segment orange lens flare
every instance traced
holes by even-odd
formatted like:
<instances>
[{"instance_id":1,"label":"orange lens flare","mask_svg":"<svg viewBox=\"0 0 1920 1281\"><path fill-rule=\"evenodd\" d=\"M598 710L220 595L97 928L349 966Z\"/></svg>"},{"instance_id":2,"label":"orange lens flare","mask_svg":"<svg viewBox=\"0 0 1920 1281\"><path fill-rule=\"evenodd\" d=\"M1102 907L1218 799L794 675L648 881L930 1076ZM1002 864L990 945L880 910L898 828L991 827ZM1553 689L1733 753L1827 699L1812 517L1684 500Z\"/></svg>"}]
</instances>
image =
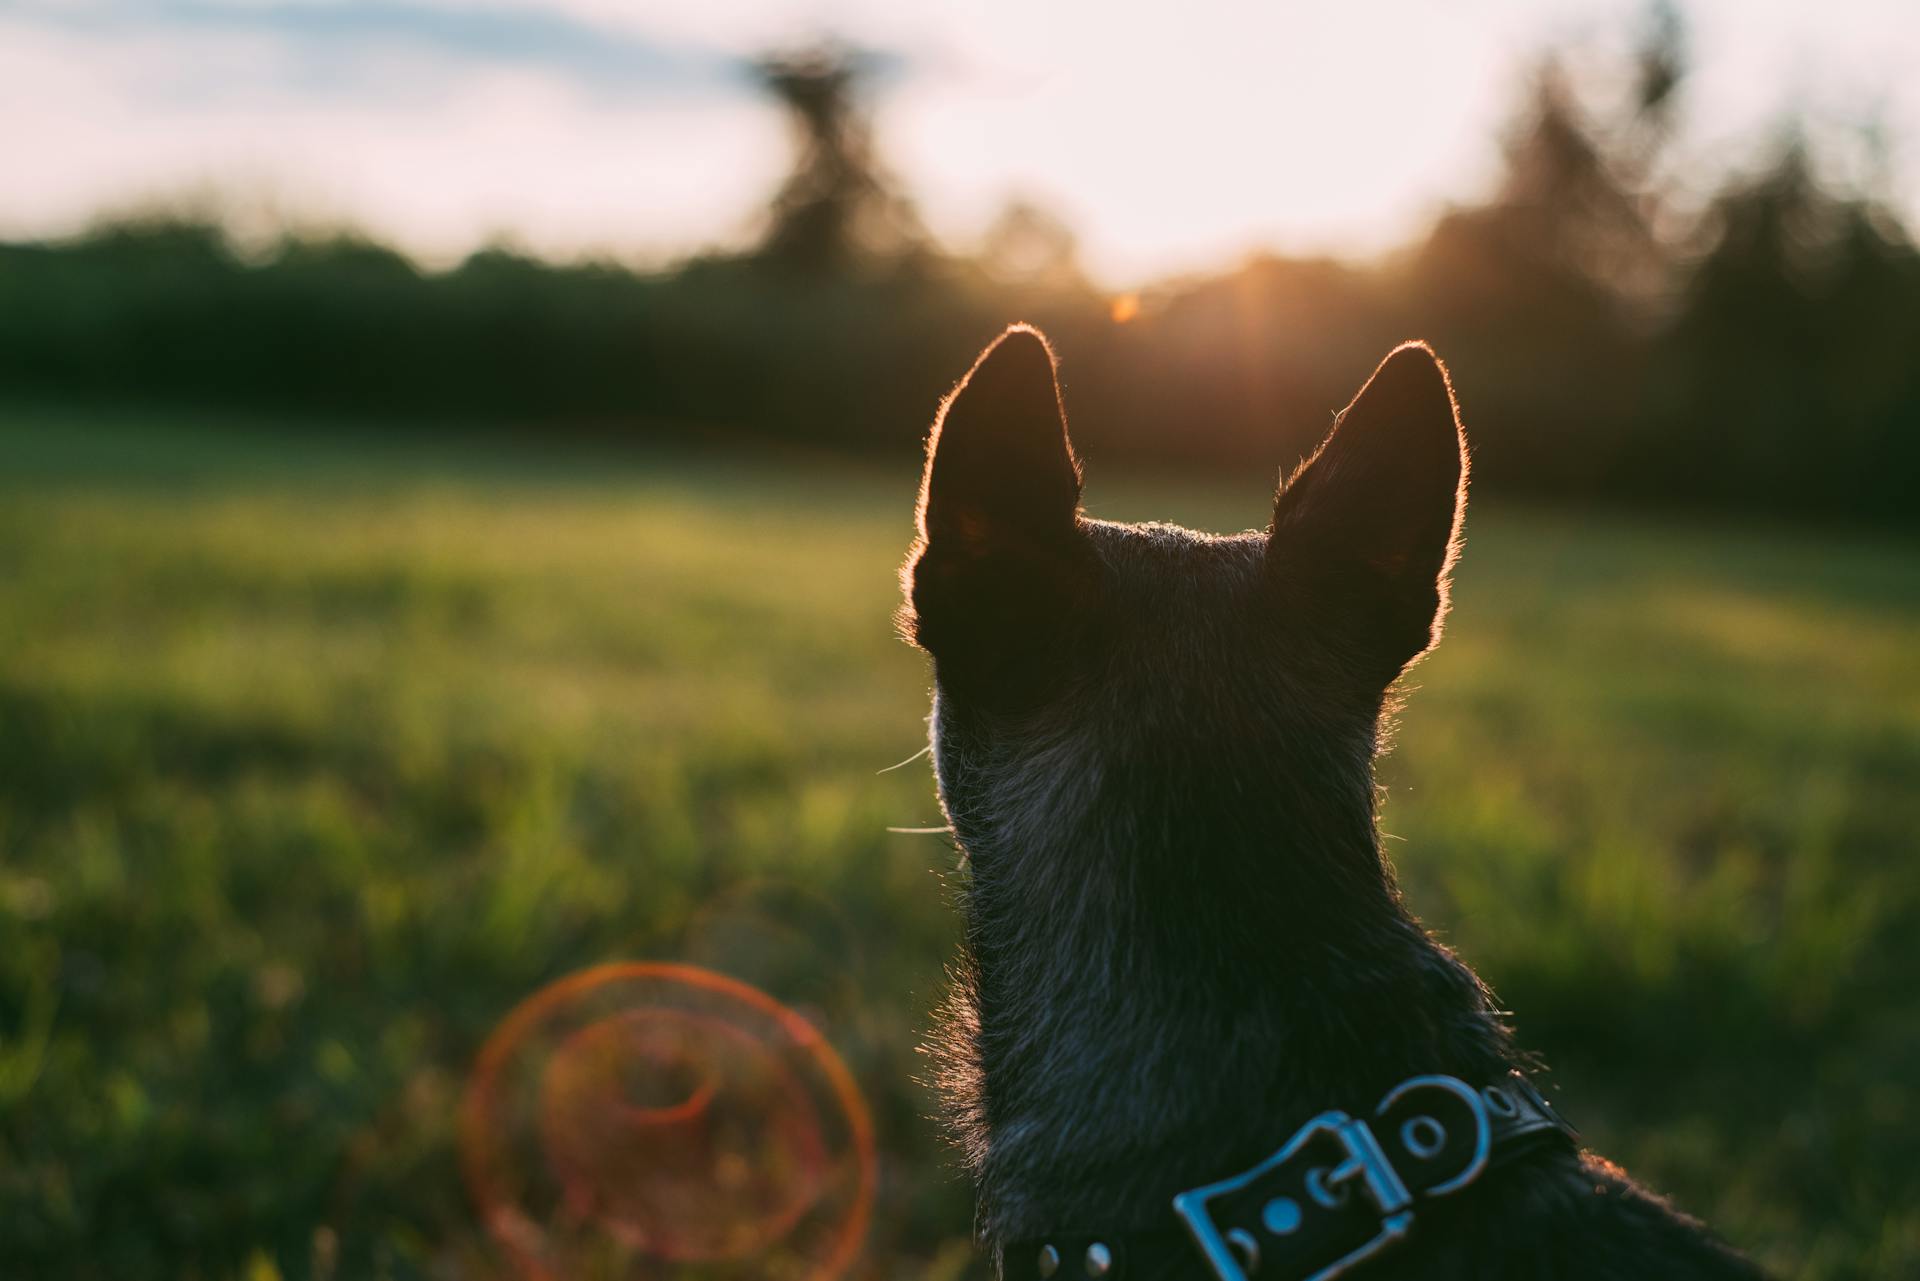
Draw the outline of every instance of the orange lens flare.
<instances>
[{"instance_id":1,"label":"orange lens flare","mask_svg":"<svg viewBox=\"0 0 1920 1281\"><path fill-rule=\"evenodd\" d=\"M798 1281L830 1281L847 1270L860 1246L870 1218L877 1163L871 1121L863 1097L838 1055L810 1022L757 989L712 971L685 965L635 963L599 966L550 985L515 1008L484 1045L461 1108L460 1141L468 1189L496 1240L533 1281L581 1275L671 1277L682 1264L704 1277L790 1277Z\"/></svg>"}]
</instances>

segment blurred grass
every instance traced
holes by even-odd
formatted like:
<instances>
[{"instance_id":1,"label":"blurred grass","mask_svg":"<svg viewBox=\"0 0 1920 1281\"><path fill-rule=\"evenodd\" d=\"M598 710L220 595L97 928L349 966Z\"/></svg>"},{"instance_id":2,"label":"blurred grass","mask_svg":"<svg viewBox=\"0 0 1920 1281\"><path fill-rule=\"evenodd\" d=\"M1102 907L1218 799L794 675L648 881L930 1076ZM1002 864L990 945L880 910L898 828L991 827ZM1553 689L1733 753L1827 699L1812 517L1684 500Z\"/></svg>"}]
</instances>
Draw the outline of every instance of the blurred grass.
<instances>
[{"instance_id":1,"label":"blurred grass","mask_svg":"<svg viewBox=\"0 0 1920 1281\"><path fill-rule=\"evenodd\" d=\"M497 1275L455 1169L451 1113L473 1054L493 1023L542 982L607 958L687 958L729 968L810 1010L847 1058L873 1101L887 1164L867 1275L952 1277L964 1270L969 1198L939 1146L913 1052L955 935L939 876L952 864L945 838L885 830L940 822L924 764L878 774L923 745L926 678L920 658L892 638L893 574L909 536L912 472L833 470L789 459L751 465L488 440L270 433L14 413L0 432L0 1226L7 1276ZM1386 775L1392 848L1415 907L1498 987L1593 1142L1790 1274L1832 1281L1920 1271L1920 1000L1913 985L1920 954L1920 557L1912 544L1527 512L1475 511L1447 643L1423 668ZM1261 521L1260 478L1235 493L1100 482L1096 511L1240 527Z\"/></svg>"}]
</instances>

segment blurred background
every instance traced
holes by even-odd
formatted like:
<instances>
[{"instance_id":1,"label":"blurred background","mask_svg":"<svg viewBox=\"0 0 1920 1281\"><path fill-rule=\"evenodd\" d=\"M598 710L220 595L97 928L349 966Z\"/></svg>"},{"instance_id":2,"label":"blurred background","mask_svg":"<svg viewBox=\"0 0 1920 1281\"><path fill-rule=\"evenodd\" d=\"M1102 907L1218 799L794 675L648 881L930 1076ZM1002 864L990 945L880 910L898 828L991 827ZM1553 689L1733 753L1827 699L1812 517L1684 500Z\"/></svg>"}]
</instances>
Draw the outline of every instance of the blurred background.
<instances>
[{"instance_id":1,"label":"blurred background","mask_svg":"<svg viewBox=\"0 0 1920 1281\"><path fill-rule=\"evenodd\" d=\"M1036 321L1053 337L1095 515L1261 526L1273 489L1393 342L1424 336L1450 361L1475 450L1475 500L1447 643L1423 667L1391 757L1384 825L1414 908L1495 985L1591 1141L1788 1275L1827 1280L1920 1275L1920 862L1920 16L1903 0L1247 5L1195 0L1161 11L993 0L935 9L859 0L724 0L682 7L577 0L0 0L0 1132L0 1272L25 1277L815 1276L832 1258L661 1262L628 1236L539 1264L477 1180L474 1133L539 1132L492 1172L537 1185L570 1098L473 1084L567 976L609 961L677 961L748 983L801 1017L726 1032L711 1009L614 1038L653 1065L762 1037L787 1047L727 1068L801 1112L755 1190L774 1221L859 1200L861 1115L878 1158L859 1277L972 1277L969 1191L940 1138L917 1052L955 943L956 860L922 759L928 673L890 625L925 430L939 397L1008 320ZM599 1063L606 1037L551 1031L572 1079L665 1108L693 1087ZM667 1212L554 1200L574 1221Z\"/></svg>"}]
</instances>

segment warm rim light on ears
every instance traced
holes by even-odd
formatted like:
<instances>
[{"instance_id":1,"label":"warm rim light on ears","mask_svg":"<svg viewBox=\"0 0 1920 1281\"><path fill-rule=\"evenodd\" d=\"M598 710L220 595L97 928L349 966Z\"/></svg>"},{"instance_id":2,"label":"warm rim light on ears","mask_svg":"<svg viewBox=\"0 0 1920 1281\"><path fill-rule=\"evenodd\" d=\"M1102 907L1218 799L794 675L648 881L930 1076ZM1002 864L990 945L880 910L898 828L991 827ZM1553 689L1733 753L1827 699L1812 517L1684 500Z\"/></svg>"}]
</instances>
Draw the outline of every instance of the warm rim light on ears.
<instances>
[{"instance_id":1,"label":"warm rim light on ears","mask_svg":"<svg viewBox=\"0 0 1920 1281\"><path fill-rule=\"evenodd\" d=\"M1117 324L1129 323L1139 315L1141 308L1139 293L1129 292L1113 297L1110 306L1110 312L1113 322Z\"/></svg>"}]
</instances>

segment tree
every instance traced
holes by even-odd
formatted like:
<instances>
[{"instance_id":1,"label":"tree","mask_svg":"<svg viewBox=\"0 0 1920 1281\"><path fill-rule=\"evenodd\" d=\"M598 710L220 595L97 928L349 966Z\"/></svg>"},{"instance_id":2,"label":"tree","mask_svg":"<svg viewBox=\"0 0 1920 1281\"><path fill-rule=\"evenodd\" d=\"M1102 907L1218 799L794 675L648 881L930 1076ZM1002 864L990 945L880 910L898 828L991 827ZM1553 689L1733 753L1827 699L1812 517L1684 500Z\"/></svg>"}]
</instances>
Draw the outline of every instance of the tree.
<instances>
[{"instance_id":1,"label":"tree","mask_svg":"<svg viewBox=\"0 0 1920 1281\"><path fill-rule=\"evenodd\" d=\"M1794 129L1765 168L1723 192L1707 214L1711 246L1688 281L1685 306L1663 348L1674 428L1659 451L1668 465L1685 472L1708 500L1730 505L1770 494L1775 511L1790 505L1859 519L1892 516L1911 510L1910 478L1920 461L1920 378L1910 354L1920 346L1920 252L1874 192L1841 192L1821 183L1804 136Z\"/></svg>"},{"instance_id":2,"label":"tree","mask_svg":"<svg viewBox=\"0 0 1920 1281\"><path fill-rule=\"evenodd\" d=\"M913 208L878 161L867 120L859 105L859 89L872 67L872 59L846 47L830 43L766 55L752 65L760 81L786 108L794 133L796 156L793 169L771 202L770 221L758 251L762 260L806 275L847 272L864 259L900 258L920 248L926 239Z\"/></svg>"},{"instance_id":3,"label":"tree","mask_svg":"<svg viewBox=\"0 0 1920 1281\"><path fill-rule=\"evenodd\" d=\"M997 279L1015 284L1048 287L1078 287L1085 281L1079 264L1077 240L1070 226L1057 214L1028 198L1010 199L984 234L979 255L982 266Z\"/></svg>"}]
</instances>

